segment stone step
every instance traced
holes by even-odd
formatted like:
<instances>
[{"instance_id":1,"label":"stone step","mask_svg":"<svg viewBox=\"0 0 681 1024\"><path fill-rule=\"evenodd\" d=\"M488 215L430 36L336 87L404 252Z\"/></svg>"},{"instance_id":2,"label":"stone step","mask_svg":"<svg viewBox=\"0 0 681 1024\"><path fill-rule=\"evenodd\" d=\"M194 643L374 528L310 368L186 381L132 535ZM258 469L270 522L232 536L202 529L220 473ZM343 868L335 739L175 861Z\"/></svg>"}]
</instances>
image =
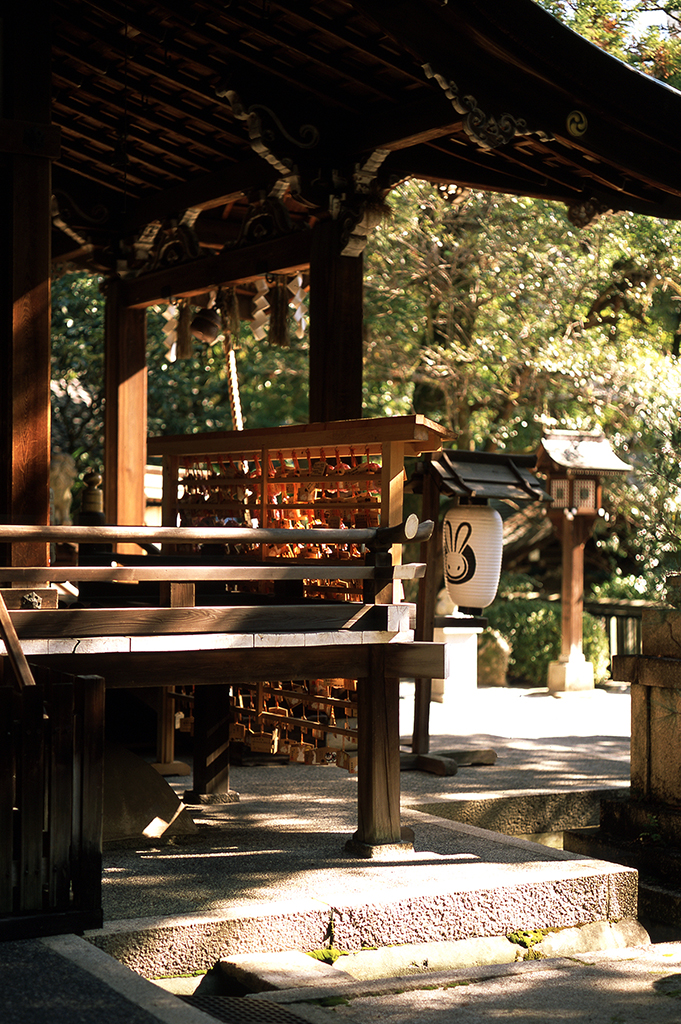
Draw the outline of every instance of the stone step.
<instances>
[{"instance_id":1,"label":"stone step","mask_svg":"<svg viewBox=\"0 0 681 1024\"><path fill-rule=\"evenodd\" d=\"M566 830L599 824L602 801L609 799L615 801L627 799L630 787L610 787L590 790L527 792L478 797L458 795L431 803L414 805L418 810L436 816L473 825L480 828L515 836L545 833L557 833Z\"/></svg>"},{"instance_id":2,"label":"stone step","mask_svg":"<svg viewBox=\"0 0 681 1024\"><path fill-rule=\"evenodd\" d=\"M369 981L382 978L399 978L430 974L464 968L574 955L580 953L620 949L649 943L649 936L638 920L626 919L616 923L601 921L570 928L454 941L408 944L361 951L339 956L333 964L323 963L295 950L277 953L241 954L223 959L217 966L224 979L224 994L231 994L235 982L244 993L259 993L276 990L329 987L354 981Z\"/></svg>"},{"instance_id":3,"label":"stone step","mask_svg":"<svg viewBox=\"0 0 681 1024\"><path fill-rule=\"evenodd\" d=\"M218 960L237 954L320 949L331 942L339 948L354 952L365 946L377 947L500 936L521 929L576 927L585 923L637 917L637 873L629 868L592 860L466 826L446 823L471 850L473 841L484 855L455 855L446 871L447 887L438 884L400 885L401 862L396 859L389 883L382 887L367 883L366 892L343 898L341 886L336 899L294 897L273 903L254 901L203 916L179 915L170 918L119 920L87 933L88 940L137 972L152 977L210 969ZM435 864L446 863L448 858L436 857Z\"/></svg>"}]
</instances>

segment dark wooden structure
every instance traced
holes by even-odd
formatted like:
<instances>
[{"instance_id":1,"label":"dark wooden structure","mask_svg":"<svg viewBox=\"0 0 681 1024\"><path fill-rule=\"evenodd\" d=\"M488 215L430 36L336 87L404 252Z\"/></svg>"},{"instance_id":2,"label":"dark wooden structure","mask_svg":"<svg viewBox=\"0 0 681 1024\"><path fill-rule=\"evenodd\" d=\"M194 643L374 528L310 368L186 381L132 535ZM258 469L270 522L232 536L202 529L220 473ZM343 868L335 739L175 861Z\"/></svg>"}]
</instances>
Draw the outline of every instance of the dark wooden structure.
<instances>
[{"instance_id":1,"label":"dark wooden structure","mask_svg":"<svg viewBox=\"0 0 681 1024\"><path fill-rule=\"evenodd\" d=\"M48 609L20 609L7 611L0 626L8 652L29 641L32 663L59 671L105 674L107 687L167 687L170 679L177 686L188 684L211 691L203 709L217 721L220 686L280 679L303 680L341 675L358 681L358 827L351 849L361 856L373 856L378 849L401 846L399 795L399 678L422 669L436 676L445 671L445 653L441 644L411 642L409 606L382 602L381 595L394 579L421 578L425 565L392 565L391 548L409 541L422 542L434 528L412 516L396 527L355 529L299 529L294 532L301 544L312 546L367 546L366 558L353 562L343 558L292 564L290 559L263 560L262 546L291 544L291 529L58 527L0 527L0 539L8 541L159 541L170 543L224 544L250 550L216 564L148 559L150 564L137 566L23 567L3 569L8 580L25 588L67 578L78 581L98 579L113 584L149 580L164 583L277 580L289 583L311 578L361 580L366 594L361 603L297 599L195 607L191 590L182 606ZM205 755L195 780L208 795L219 791L227 779L216 738L206 741L195 753ZM23 691L35 700L36 687L31 678L15 668L17 678L24 674ZM12 696L10 668L1 691ZM91 813L97 818L97 800Z\"/></svg>"},{"instance_id":2,"label":"dark wooden structure","mask_svg":"<svg viewBox=\"0 0 681 1024\"><path fill-rule=\"evenodd\" d=\"M576 226L608 210L626 209L662 217L681 218L679 179L681 94L637 73L568 31L530 0L491 5L487 0L393 0L243 0L229 5L210 0L135 0L26 0L3 11L0 44L0 220L3 250L13 254L0 276L0 519L9 524L46 525L49 514L49 303L51 274L87 268L106 277L106 520L118 524L141 524L146 443L145 314L148 305L184 297L203 302L210 290L237 284L247 300L256 281L304 272L310 291L310 420L323 422L362 416L362 248L394 184L416 175L443 186L486 188L565 202ZM4 542L1 561L7 567L48 566L48 543L36 535Z\"/></svg>"},{"instance_id":3,"label":"dark wooden structure","mask_svg":"<svg viewBox=\"0 0 681 1024\"><path fill-rule=\"evenodd\" d=\"M0 687L0 819L3 827L0 848L0 940L98 927L102 924L101 891L102 791L104 720L104 679L76 677L47 669L34 668L35 682L16 691L6 677Z\"/></svg>"}]
</instances>

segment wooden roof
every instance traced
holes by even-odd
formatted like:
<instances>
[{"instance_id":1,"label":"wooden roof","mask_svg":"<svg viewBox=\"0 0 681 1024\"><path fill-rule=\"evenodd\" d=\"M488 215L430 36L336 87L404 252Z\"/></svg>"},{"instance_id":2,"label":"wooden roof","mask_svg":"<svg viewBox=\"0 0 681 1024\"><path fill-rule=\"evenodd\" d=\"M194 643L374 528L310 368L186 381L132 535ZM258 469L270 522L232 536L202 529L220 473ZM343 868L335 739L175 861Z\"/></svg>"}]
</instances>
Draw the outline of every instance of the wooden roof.
<instances>
[{"instance_id":1,"label":"wooden roof","mask_svg":"<svg viewBox=\"0 0 681 1024\"><path fill-rule=\"evenodd\" d=\"M617 61L564 27L530 0L451 0L241 0L229 3L222 0L52 0L53 124L61 130L60 152L53 165L54 258L109 272L140 274L307 228L317 219L348 217L348 236L357 231L358 209L407 177L563 201L580 225L605 209L625 209L669 218L681 218L680 142L681 94ZM290 264L305 263L303 243Z\"/></svg>"},{"instance_id":2,"label":"wooden roof","mask_svg":"<svg viewBox=\"0 0 681 1024\"><path fill-rule=\"evenodd\" d=\"M510 453L488 453L454 449L448 449L438 453L429 461L428 466L441 493L462 498L479 499L500 499L526 501L551 501L550 495L543 490L533 473L536 461L535 456Z\"/></svg>"}]
</instances>

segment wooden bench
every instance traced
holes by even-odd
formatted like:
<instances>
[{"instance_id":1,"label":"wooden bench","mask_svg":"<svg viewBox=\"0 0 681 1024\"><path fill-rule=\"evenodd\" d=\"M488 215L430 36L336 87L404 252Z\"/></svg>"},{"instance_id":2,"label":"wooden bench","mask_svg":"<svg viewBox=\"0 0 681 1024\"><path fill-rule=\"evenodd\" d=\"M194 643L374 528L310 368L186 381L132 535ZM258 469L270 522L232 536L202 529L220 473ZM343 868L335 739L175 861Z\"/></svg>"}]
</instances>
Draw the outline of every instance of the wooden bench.
<instances>
[{"instance_id":1,"label":"wooden bench","mask_svg":"<svg viewBox=\"0 0 681 1024\"><path fill-rule=\"evenodd\" d=\"M399 677L445 673L445 645L413 642L409 605L383 603L396 579L420 578L425 572L425 565L392 565L392 546L425 540L434 527L411 516L401 525L387 529L282 529L98 527L0 527L0 542L38 541L84 543L209 544L213 555L216 545L246 546L256 557L187 564L161 564L178 556L150 556L149 564L0 568L0 581L25 593L59 582L138 583L149 579L164 588L166 607L64 608L0 608L4 648L18 678L30 686L30 670L25 675L24 659L72 673L103 676L107 687L173 687L187 685L209 689L212 702L201 696L205 716L214 720L216 715L228 726L227 684L252 683L274 679L305 680L340 676L358 681L358 829L354 848L371 855L373 848L400 843L399 800ZM362 580L363 601L307 600L270 598L251 603L195 606L195 586L203 581L268 580L294 585L308 579ZM218 792L227 777L225 732L213 729L213 741L200 737L201 757L195 767L195 791ZM353 545L366 551L363 559L262 560L263 546L294 542L310 546Z\"/></svg>"}]
</instances>

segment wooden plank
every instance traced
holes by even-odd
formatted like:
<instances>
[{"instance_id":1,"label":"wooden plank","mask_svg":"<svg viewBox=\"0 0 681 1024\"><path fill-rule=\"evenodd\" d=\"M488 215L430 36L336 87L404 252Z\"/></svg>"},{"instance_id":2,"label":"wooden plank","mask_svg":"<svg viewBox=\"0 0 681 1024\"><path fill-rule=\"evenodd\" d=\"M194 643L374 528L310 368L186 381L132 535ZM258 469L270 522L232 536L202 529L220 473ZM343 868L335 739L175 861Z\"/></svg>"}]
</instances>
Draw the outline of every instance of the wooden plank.
<instances>
[{"instance_id":1,"label":"wooden plank","mask_svg":"<svg viewBox=\"0 0 681 1024\"><path fill-rule=\"evenodd\" d=\"M212 545L225 544L240 544L254 546L265 544L310 544L315 545L332 544L382 546L384 537L381 528L336 529L328 528L239 528L213 527L202 529L179 527L139 527L122 525L117 527L105 526L0 526L0 540L18 541L22 540L33 541L43 540L53 543L141 541L146 544L167 542L181 544L208 543ZM409 516L404 525L404 531L394 526L388 539L391 544L411 539L413 518ZM416 532L433 529L429 524L424 523L419 527L416 519ZM35 568L44 568L46 563L35 562ZM313 564L317 559L308 559L306 564ZM283 560L266 564L284 564Z\"/></svg>"},{"instance_id":2,"label":"wooden plank","mask_svg":"<svg viewBox=\"0 0 681 1024\"><path fill-rule=\"evenodd\" d=\"M72 826L74 695L73 678L54 672L48 690L47 710L49 717L49 786L47 858L48 864L48 903L51 910L64 911L69 910L71 870L70 859Z\"/></svg>"},{"instance_id":3,"label":"wooden plank","mask_svg":"<svg viewBox=\"0 0 681 1024\"><path fill-rule=\"evenodd\" d=\"M142 608L86 609L76 608L40 611L24 610L9 612L10 624L22 640L52 638L124 636L145 636L153 634L296 632L309 632L340 630L364 631L388 629L390 610L398 606L387 605L366 607L354 602L321 602L307 605L269 605L181 608Z\"/></svg>"},{"instance_id":4,"label":"wooden plank","mask_svg":"<svg viewBox=\"0 0 681 1024\"><path fill-rule=\"evenodd\" d=\"M20 833L20 859L18 875L18 911L23 912L42 910L42 871L43 833L45 821L45 785L43 708L44 694L42 686L33 685L22 690L21 721L22 725L17 764L17 799Z\"/></svg>"},{"instance_id":5,"label":"wooden plank","mask_svg":"<svg viewBox=\"0 0 681 1024\"><path fill-rule=\"evenodd\" d=\"M0 636L3 640L8 657L18 684L24 689L34 685L34 680L26 658L19 642L11 616L7 609L1 591L0 594Z\"/></svg>"},{"instance_id":6,"label":"wooden plank","mask_svg":"<svg viewBox=\"0 0 681 1024\"><path fill-rule=\"evenodd\" d=\"M13 873L12 869L14 840L14 770L15 720L14 703L18 698L10 686L0 686L0 914L12 913L13 905Z\"/></svg>"}]
</instances>

